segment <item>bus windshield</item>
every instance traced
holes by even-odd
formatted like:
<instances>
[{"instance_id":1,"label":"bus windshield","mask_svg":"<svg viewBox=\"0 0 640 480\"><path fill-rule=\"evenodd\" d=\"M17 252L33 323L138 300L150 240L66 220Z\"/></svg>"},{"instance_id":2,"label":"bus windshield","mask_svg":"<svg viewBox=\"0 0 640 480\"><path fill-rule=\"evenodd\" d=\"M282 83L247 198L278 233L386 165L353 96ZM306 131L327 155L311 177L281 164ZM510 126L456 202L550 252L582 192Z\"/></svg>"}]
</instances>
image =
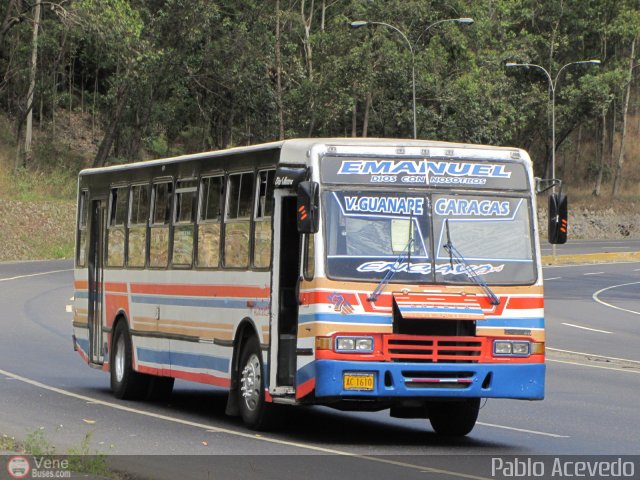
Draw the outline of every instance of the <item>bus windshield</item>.
<instances>
[{"instance_id":1,"label":"bus windshield","mask_svg":"<svg viewBox=\"0 0 640 480\"><path fill-rule=\"evenodd\" d=\"M472 284L474 276L481 276L482 280L490 284L530 284L536 281L530 200L522 196L505 196L493 194L454 194L444 193L422 194L408 191L404 193L356 190L326 191L323 197L327 260L327 275L331 278L378 281L390 271L394 272L393 281L408 283L441 283ZM463 259L453 257L445 247L448 241Z\"/></svg>"}]
</instances>

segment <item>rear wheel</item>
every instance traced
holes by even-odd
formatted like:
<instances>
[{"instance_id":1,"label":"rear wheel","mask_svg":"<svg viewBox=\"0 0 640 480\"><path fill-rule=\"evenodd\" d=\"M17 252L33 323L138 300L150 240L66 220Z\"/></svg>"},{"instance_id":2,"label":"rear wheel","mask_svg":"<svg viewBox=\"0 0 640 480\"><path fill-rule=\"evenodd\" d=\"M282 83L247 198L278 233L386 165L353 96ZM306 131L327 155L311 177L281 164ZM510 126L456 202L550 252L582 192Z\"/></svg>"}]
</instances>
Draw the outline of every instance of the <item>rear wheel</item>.
<instances>
[{"instance_id":1,"label":"rear wheel","mask_svg":"<svg viewBox=\"0 0 640 480\"><path fill-rule=\"evenodd\" d=\"M114 331L111 351L110 366L111 388L117 398L122 399L141 399L146 395L149 384L149 376L133 371L132 354L132 344L131 337L125 321L118 322Z\"/></svg>"},{"instance_id":2,"label":"rear wheel","mask_svg":"<svg viewBox=\"0 0 640 480\"><path fill-rule=\"evenodd\" d=\"M457 437L464 436L471 432L475 425L479 412L480 402L480 398L472 398L459 401L437 402L429 403L428 408L429 419L432 426L436 433L440 435Z\"/></svg>"},{"instance_id":3,"label":"rear wheel","mask_svg":"<svg viewBox=\"0 0 640 480\"><path fill-rule=\"evenodd\" d=\"M239 410L245 425L251 429L260 430L273 426L273 406L265 401L265 392L264 369L262 359L262 354L257 338L252 337L245 343L240 356L240 361L237 376Z\"/></svg>"}]
</instances>

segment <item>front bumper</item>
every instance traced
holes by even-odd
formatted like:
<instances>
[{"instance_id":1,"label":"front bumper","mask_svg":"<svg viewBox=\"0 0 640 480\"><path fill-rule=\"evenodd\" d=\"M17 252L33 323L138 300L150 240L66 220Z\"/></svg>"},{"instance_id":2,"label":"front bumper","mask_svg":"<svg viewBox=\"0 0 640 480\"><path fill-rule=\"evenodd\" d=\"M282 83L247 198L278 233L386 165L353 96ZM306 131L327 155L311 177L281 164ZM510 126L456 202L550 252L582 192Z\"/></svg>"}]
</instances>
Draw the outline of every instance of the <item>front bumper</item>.
<instances>
[{"instance_id":1,"label":"front bumper","mask_svg":"<svg viewBox=\"0 0 640 480\"><path fill-rule=\"evenodd\" d=\"M412 398L446 397L477 398L505 398L539 400L544 399L545 363L490 364L438 363L366 362L329 360L316 360L315 365L315 398L327 397L352 399L357 398L367 399L397 397ZM374 379L373 391L344 390L343 377L345 373L373 373Z\"/></svg>"}]
</instances>

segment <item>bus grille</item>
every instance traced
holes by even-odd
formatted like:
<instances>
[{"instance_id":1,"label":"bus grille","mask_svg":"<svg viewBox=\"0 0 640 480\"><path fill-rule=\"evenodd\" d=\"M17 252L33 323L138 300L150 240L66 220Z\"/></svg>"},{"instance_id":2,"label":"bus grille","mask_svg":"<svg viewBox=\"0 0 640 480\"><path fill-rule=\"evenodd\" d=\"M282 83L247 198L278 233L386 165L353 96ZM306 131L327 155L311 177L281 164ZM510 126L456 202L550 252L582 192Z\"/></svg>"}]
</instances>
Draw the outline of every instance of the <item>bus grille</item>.
<instances>
[{"instance_id":1,"label":"bus grille","mask_svg":"<svg viewBox=\"0 0 640 480\"><path fill-rule=\"evenodd\" d=\"M420 336L395 334L383 336L383 353L387 361L427 363L477 363L480 359L483 348L483 340L476 337L442 337Z\"/></svg>"}]
</instances>

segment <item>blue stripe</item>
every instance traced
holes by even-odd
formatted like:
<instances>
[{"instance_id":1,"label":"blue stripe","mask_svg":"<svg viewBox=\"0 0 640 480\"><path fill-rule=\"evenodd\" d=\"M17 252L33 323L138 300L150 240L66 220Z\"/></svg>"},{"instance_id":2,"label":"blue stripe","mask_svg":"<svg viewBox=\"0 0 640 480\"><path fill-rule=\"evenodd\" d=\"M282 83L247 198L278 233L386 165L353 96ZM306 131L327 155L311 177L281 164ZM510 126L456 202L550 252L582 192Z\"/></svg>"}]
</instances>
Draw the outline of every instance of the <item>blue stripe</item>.
<instances>
[{"instance_id":1,"label":"blue stripe","mask_svg":"<svg viewBox=\"0 0 640 480\"><path fill-rule=\"evenodd\" d=\"M83 352L88 353L89 347L89 341L86 339L84 339L76 338L76 343Z\"/></svg>"},{"instance_id":2,"label":"blue stripe","mask_svg":"<svg viewBox=\"0 0 640 480\"><path fill-rule=\"evenodd\" d=\"M88 291L75 291L74 294L74 298L88 298Z\"/></svg>"},{"instance_id":3,"label":"blue stripe","mask_svg":"<svg viewBox=\"0 0 640 480\"><path fill-rule=\"evenodd\" d=\"M270 300L258 300L246 298L242 299L214 298L174 297L146 296L140 295L134 295L130 298L133 303L146 304L197 307L220 308L243 309L251 308L255 309L260 308L269 308ZM255 302L253 307L247 306L247 301Z\"/></svg>"},{"instance_id":4,"label":"blue stripe","mask_svg":"<svg viewBox=\"0 0 640 480\"><path fill-rule=\"evenodd\" d=\"M300 385L305 382L316 376L315 369L315 362L314 360L297 371L296 376L296 385Z\"/></svg>"},{"instance_id":5,"label":"blue stripe","mask_svg":"<svg viewBox=\"0 0 640 480\"><path fill-rule=\"evenodd\" d=\"M481 321L476 324L480 327L492 327L531 328L544 328L544 318L488 318L487 320Z\"/></svg>"},{"instance_id":6,"label":"blue stripe","mask_svg":"<svg viewBox=\"0 0 640 480\"><path fill-rule=\"evenodd\" d=\"M136 350L139 361L160 364L169 365L177 367L182 367L204 369L213 370L226 373L228 372L230 359L208 355L177 352L161 351L138 347Z\"/></svg>"},{"instance_id":7,"label":"blue stripe","mask_svg":"<svg viewBox=\"0 0 640 480\"><path fill-rule=\"evenodd\" d=\"M305 314L299 316L299 324L314 322L355 323L356 324L361 323L371 324L392 325L392 318L391 314L385 315L360 315L354 314L344 315L340 313L319 313L315 314Z\"/></svg>"}]
</instances>

